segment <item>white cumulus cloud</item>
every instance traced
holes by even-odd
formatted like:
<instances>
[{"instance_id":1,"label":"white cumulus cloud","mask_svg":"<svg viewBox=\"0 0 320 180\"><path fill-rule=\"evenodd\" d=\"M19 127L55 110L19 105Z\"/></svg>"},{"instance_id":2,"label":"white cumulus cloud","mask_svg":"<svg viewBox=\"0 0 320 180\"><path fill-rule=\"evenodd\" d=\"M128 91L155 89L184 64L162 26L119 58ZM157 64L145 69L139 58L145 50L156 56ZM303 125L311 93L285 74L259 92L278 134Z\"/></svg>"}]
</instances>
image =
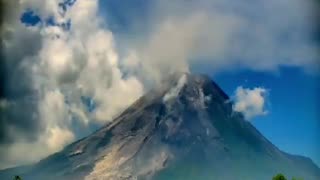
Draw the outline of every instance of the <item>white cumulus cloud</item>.
<instances>
[{"instance_id":1,"label":"white cumulus cloud","mask_svg":"<svg viewBox=\"0 0 320 180\"><path fill-rule=\"evenodd\" d=\"M0 151L0 168L36 161L52 153L60 150L66 145L80 137L75 131L75 125L85 131L92 124L103 124L110 121L143 94L144 87L141 81L134 75L124 75L119 63L120 59L112 32L106 27L98 13L99 0L78 0L65 11L59 5L66 1L56 0L20 0L20 1L7 1L7 10L3 27L3 38L1 42L3 46L4 60L1 65L5 65L8 76L6 87L12 98L7 100L0 100L1 110L1 125L5 132L1 134ZM20 17L26 10L31 10L43 20L35 26L27 26L22 23ZM96 105L92 112L87 111L86 104L81 101L84 96L93 100ZM20 153L33 151L37 147L37 152L27 157L21 156ZM54 19L54 24L49 25L44 22L49 18ZM65 29L61 24L70 22L70 29Z\"/></svg>"},{"instance_id":2,"label":"white cumulus cloud","mask_svg":"<svg viewBox=\"0 0 320 180\"><path fill-rule=\"evenodd\" d=\"M237 112L241 112L244 116L246 120L250 120L255 117L258 116L265 115L267 114L267 110L265 109L266 103L266 96L267 90L263 88L257 87L252 89L246 88L244 88L240 86L236 89L234 97L234 101L233 110Z\"/></svg>"}]
</instances>

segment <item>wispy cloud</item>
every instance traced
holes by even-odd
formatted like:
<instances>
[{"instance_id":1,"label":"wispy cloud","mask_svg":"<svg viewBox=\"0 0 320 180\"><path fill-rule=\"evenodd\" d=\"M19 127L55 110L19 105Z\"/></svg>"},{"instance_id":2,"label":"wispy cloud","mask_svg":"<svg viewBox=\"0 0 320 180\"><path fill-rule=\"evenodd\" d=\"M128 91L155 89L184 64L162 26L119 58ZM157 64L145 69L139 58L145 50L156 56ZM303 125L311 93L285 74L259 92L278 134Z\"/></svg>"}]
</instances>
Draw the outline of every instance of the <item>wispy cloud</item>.
<instances>
[{"instance_id":1,"label":"wispy cloud","mask_svg":"<svg viewBox=\"0 0 320 180\"><path fill-rule=\"evenodd\" d=\"M227 0L202 0L198 1L155 1L153 7L153 12L150 16L152 20L147 24L150 33L141 35L141 39L138 44L141 44L141 47L128 47L136 50L136 53L143 65L143 69L146 72L155 76L155 78L163 76L164 72L193 70L194 65L201 65L211 72L216 72L241 68L259 71L274 71L283 66L287 66L300 67L309 72L318 70L319 44L313 40L314 32L316 28L315 21L317 14L315 10L316 5L314 1L309 1L295 0L291 1L285 0L272 0L267 2L260 0L254 2L243 0L239 1ZM136 42L139 37L134 37Z\"/></svg>"}]
</instances>

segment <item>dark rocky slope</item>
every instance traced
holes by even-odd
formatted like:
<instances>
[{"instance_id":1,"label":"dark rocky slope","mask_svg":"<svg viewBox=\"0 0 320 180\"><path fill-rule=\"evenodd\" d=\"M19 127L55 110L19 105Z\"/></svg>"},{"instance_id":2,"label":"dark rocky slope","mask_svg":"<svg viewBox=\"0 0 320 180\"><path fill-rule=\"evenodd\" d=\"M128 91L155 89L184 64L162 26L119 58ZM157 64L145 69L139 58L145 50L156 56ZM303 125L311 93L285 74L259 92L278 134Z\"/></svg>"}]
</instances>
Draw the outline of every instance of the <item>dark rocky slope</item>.
<instances>
[{"instance_id":1,"label":"dark rocky slope","mask_svg":"<svg viewBox=\"0 0 320 180\"><path fill-rule=\"evenodd\" d=\"M232 111L232 105L227 95L213 82L207 76L186 74L169 83L164 87L149 92L132 105L110 124L103 127L91 135L68 146L62 151L52 155L45 159L33 165L0 171L0 179L11 179L14 174L21 174L26 180L47 179L81 179L94 180L147 179L166 180L170 179L227 180L270 180L273 175L280 172L290 176L304 177L305 180L320 180L320 169L308 158L290 155L281 151L259 133L249 122L245 121L242 115Z\"/></svg>"}]
</instances>

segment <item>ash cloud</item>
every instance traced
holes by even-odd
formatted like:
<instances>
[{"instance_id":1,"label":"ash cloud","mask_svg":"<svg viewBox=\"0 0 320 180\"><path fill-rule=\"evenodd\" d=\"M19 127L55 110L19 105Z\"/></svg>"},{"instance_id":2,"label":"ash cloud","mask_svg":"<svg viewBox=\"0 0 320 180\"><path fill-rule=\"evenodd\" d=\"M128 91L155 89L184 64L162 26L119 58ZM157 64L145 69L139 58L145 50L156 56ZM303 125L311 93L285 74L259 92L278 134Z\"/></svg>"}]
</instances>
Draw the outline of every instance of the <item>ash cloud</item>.
<instances>
[{"instance_id":1,"label":"ash cloud","mask_svg":"<svg viewBox=\"0 0 320 180\"><path fill-rule=\"evenodd\" d=\"M194 66L200 64L206 67L208 71L216 73L220 71L231 70L242 68L257 71L275 71L282 66L301 67L307 72L315 72L318 70L319 44L313 41L314 31L317 27L315 23L316 16L315 9L316 5L314 1L303 1L299 0L289 1L285 0L264 2L259 0L254 2L225 0L202 1L155 1L153 19L149 24L150 33L141 39L141 47L136 49L136 53L140 58L143 68L147 72L153 72L154 76L158 77L166 71L192 71ZM159 67L154 73L153 68Z\"/></svg>"}]
</instances>

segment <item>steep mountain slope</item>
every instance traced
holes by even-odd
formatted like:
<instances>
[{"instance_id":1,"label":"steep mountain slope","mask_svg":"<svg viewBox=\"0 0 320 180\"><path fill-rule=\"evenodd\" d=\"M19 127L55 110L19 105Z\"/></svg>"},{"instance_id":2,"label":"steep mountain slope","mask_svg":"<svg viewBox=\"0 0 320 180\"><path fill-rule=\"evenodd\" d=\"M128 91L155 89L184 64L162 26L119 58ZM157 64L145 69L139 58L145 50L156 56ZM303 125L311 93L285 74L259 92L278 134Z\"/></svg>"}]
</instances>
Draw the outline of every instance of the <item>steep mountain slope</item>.
<instances>
[{"instance_id":1,"label":"steep mountain slope","mask_svg":"<svg viewBox=\"0 0 320 180\"><path fill-rule=\"evenodd\" d=\"M148 93L132 105L110 124L103 127L91 135L68 146L62 151L52 155L36 164L25 167L10 169L0 172L0 179L9 179L15 174L21 174L24 179L84 179L89 180L148 179L165 180L169 179L230 180L269 180L274 174L281 172L291 176L303 177L307 180L315 180L320 179L320 169L308 158L286 154L278 149L258 132L251 124L244 120L242 115L232 111L232 105L227 95L213 82L206 76L185 74L161 88Z\"/></svg>"}]
</instances>

